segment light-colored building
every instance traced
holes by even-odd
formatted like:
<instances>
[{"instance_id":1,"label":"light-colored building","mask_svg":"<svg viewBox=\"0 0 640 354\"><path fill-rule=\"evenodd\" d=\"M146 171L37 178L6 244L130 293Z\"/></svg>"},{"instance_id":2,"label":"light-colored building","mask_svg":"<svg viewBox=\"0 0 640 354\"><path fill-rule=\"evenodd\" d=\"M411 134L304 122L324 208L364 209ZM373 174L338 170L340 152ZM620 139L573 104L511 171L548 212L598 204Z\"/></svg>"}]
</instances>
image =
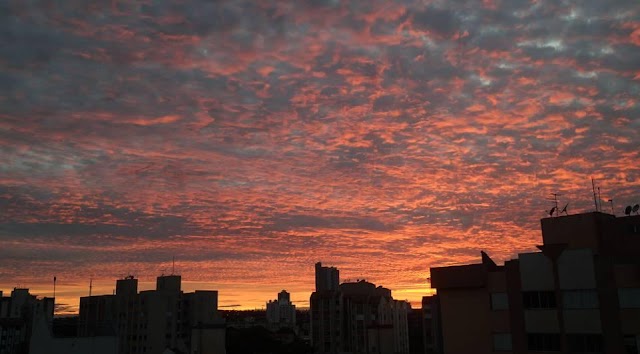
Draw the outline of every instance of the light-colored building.
<instances>
[{"instance_id":1,"label":"light-colored building","mask_svg":"<svg viewBox=\"0 0 640 354\"><path fill-rule=\"evenodd\" d=\"M312 344L316 353L349 353L386 354L409 353L408 321L407 316L410 306L404 301L399 301L392 298L390 290L363 280L343 283L338 286L339 280L338 269L323 267L319 262L316 266L316 283L318 287L311 297L311 332Z\"/></svg>"},{"instance_id":2,"label":"light-colored building","mask_svg":"<svg viewBox=\"0 0 640 354\"><path fill-rule=\"evenodd\" d=\"M500 266L482 251L482 263L431 269L432 287L437 288L444 354L473 353L534 353L547 352L570 353L606 353L611 354L638 353L640 340L640 216L616 217L608 214L594 212L582 214L541 219L543 245L539 246L540 252L524 253Z\"/></svg>"},{"instance_id":3,"label":"light-colored building","mask_svg":"<svg viewBox=\"0 0 640 354\"><path fill-rule=\"evenodd\" d=\"M278 300L269 301L266 306L266 314L269 327L273 329L286 328L290 328L294 329L296 325L296 308L290 300L290 295L287 291L283 290L278 294Z\"/></svg>"}]
</instances>

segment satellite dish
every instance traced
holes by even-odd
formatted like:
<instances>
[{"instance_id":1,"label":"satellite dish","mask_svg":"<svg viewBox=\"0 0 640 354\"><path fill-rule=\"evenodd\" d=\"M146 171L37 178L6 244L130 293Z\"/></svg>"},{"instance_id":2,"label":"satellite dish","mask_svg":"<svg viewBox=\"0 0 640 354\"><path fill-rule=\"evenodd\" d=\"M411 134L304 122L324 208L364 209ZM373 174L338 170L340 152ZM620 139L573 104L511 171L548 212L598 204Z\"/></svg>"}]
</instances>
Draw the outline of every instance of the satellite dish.
<instances>
[{"instance_id":1,"label":"satellite dish","mask_svg":"<svg viewBox=\"0 0 640 354\"><path fill-rule=\"evenodd\" d=\"M564 214L568 215L567 206L568 208L569 203L567 203L562 209L560 213L566 213Z\"/></svg>"},{"instance_id":2,"label":"satellite dish","mask_svg":"<svg viewBox=\"0 0 640 354\"><path fill-rule=\"evenodd\" d=\"M627 206L625 209L625 215L630 215L632 211L632 207L631 206Z\"/></svg>"},{"instance_id":3,"label":"satellite dish","mask_svg":"<svg viewBox=\"0 0 640 354\"><path fill-rule=\"evenodd\" d=\"M633 206L632 212L636 212L634 213L638 214L638 210L640 209L640 205L638 204L637 204Z\"/></svg>"},{"instance_id":4,"label":"satellite dish","mask_svg":"<svg viewBox=\"0 0 640 354\"><path fill-rule=\"evenodd\" d=\"M554 213L556 209L555 205L549 212L549 215L552 216L553 216Z\"/></svg>"}]
</instances>

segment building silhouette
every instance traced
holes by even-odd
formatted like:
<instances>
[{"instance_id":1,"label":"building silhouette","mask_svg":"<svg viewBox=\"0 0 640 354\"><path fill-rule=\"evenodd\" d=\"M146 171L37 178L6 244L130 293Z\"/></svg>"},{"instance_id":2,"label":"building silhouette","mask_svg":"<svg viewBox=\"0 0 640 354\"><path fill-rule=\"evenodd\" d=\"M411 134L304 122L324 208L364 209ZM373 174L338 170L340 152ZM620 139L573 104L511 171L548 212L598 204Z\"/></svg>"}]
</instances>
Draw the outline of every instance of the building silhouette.
<instances>
[{"instance_id":1,"label":"building silhouette","mask_svg":"<svg viewBox=\"0 0 640 354\"><path fill-rule=\"evenodd\" d=\"M47 322L53 321L54 305L54 299L47 297L40 299L29 293L29 289L19 288L14 288L10 296L4 298L2 290L0 293L0 354L27 354L30 350L30 341L36 319L44 316Z\"/></svg>"},{"instance_id":2,"label":"building silhouette","mask_svg":"<svg viewBox=\"0 0 640 354\"><path fill-rule=\"evenodd\" d=\"M638 353L640 338L640 216L617 217L599 212L541 219L543 245L538 246L539 252L519 254L517 259L506 261L504 265L498 265L483 251L481 263L431 269L431 284L437 291L441 321L439 329L443 339L442 351L446 354L469 353L529 353L548 352L571 353Z\"/></svg>"},{"instance_id":3,"label":"building silhouette","mask_svg":"<svg viewBox=\"0 0 640 354\"><path fill-rule=\"evenodd\" d=\"M440 330L441 326L440 308L438 295L432 295L422 297L422 307L420 311L422 315L422 333L421 338L423 342L423 349L422 353L427 354L438 354L442 353L442 334Z\"/></svg>"},{"instance_id":4,"label":"building silhouette","mask_svg":"<svg viewBox=\"0 0 640 354\"><path fill-rule=\"evenodd\" d=\"M224 322L217 312L218 295L217 291L205 291L197 290L191 293L184 293L181 289L181 277L177 275L158 276L155 290L138 292L138 280L131 276L117 280L115 295L90 296L81 298L78 327L78 336L83 337L114 335L118 338L118 354L172 353L209 354L225 353L224 345L225 327Z\"/></svg>"},{"instance_id":5,"label":"building silhouette","mask_svg":"<svg viewBox=\"0 0 640 354\"><path fill-rule=\"evenodd\" d=\"M375 353L382 354L409 353L409 344L407 314L410 309L408 302L393 300L390 290L363 280L348 282L339 285L339 271L333 267L324 267L318 262L315 266L316 274L316 291L312 293L310 301L311 309L311 337L315 353Z\"/></svg>"},{"instance_id":6,"label":"building silhouette","mask_svg":"<svg viewBox=\"0 0 640 354\"><path fill-rule=\"evenodd\" d=\"M296 308L290 300L290 295L287 291L283 290L278 294L278 299L273 301L270 300L266 305L266 313L268 325L272 329L285 328L289 328L293 329L296 328Z\"/></svg>"}]
</instances>

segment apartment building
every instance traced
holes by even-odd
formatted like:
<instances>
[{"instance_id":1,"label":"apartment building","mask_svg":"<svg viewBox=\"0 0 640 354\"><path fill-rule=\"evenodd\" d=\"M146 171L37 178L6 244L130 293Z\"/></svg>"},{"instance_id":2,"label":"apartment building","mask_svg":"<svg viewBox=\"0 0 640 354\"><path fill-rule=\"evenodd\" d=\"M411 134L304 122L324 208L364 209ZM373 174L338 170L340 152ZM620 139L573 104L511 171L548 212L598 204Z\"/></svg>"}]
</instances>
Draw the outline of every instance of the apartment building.
<instances>
[{"instance_id":1,"label":"apartment building","mask_svg":"<svg viewBox=\"0 0 640 354\"><path fill-rule=\"evenodd\" d=\"M637 354L640 347L640 216L617 217L598 212L541 219L543 244L537 247L541 252L523 253L499 266L486 253L481 252L481 263L431 269L431 283L438 293L439 328L435 329L443 338L441 351L446 354L480 353L580 353Z\"/></svg>"},{"instance_id":2,"label":"apartment building","mask_svg":"<svg viewBox=\"0 0 640 354\"><path fill-rule=\"evenodd\" d=\"M339 284L339 271L335 268L323 267L320 263L316 263L316 290L311 296L311 332L312 344L316 353L351 353L384 354L409 353L409 345L407 313L410 309L409 304L404 301L399 301L392 298L390 290L363 280Z\"/></svg>"},{"instance_id":3,"label":"apartment building","mask_svg":"<svg viewBox=\"0 0 640 354\"><path fill-rule=\"evenodd\" d=\"M199 354L225 354L225 330L224 321L218 316L217 307L218 291L205 291L197 290L191 293L184 293L181 289L181 277L177 275L159 276L156 282L156 289L138 292L138 280L131 276L116 281L116 294L85 297L80 298L80 307L78 329L79 336L100 336L114 334L118 337L118 354L150 354L169 352Z\"/></svg>"},{"instance_id":4,"label":"apartment building","mask_svg":"<svg viewBox=\"0 0 640 354\"><path fill-rule=\"evenodd\" d=\"M29 353L30 347L30 340L34 325L34 319L41 316L46 318L49 322L53 319L54 307L54 299L45 297L40 299L29 293L29 289L18 288L14 288L10 295L5 298L0 290L0 354L25 354Z\"/></svg>"},{"instance_id":5,"label":"apartment building","mask_svg":"<svg viewBox=\"0 0 640 354\"><path fill-rule=\"evenodd\" d=\"M286 328L296 329L296 307L292 303L290 299L290 295L287 291L283 290L278 295L278 300L270 301L266 304L266 315L268 324L271 329Z\"/></svg>"}]
</instances>

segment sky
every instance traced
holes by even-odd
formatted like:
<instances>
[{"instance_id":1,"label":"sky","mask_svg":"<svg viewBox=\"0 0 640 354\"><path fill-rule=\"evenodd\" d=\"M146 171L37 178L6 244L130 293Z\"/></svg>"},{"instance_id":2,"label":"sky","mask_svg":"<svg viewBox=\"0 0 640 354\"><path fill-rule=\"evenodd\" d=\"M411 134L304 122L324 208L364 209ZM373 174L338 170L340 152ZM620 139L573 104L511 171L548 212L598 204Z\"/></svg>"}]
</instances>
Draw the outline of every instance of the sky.
<instances>
[{"instance_id":1,"label":"sky","mask_svg":"<svg viewBox=\"0 0 640 354\"><path fill-rule=\"evenodd\" d=\"M173 257L185 290L218 289L221 308L260 308L285 288L299 307L305 307L314 288L314 262L339 267L342 280L365 279L392 289L395 299L407 299L418 307L421 296L429 294L429 268L479 261L482 249L499 262L533 250L541 241L539 221L551 207L549 193L560 193L560 207L569 202L569 213L594 211L591 177L600 188L603 211L622 215L625 205L640 203L640 3L636 0L529 1L523 0L414 1L410 0L206 1L202 0L106 1L9 0L0 2L0 288L6 293L20 285L41 296L52 296L52 277L57 276L58 313L77 312L78 297L88 295L91 278L94 294L111 294L118 278L131 274L140 279L143 290L153 288L156 275L172 273Z\"/></svg>"}]
</instances>

